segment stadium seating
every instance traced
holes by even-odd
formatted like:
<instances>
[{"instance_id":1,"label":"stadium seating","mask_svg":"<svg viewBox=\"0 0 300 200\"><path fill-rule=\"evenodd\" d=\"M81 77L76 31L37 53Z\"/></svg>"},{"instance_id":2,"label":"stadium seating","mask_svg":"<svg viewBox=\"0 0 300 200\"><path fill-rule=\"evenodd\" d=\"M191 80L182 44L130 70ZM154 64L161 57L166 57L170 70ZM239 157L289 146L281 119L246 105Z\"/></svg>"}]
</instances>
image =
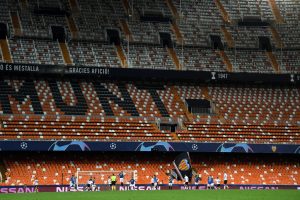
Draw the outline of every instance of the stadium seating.
<instances>
[{"instance_id":1,"label":"stadium seating","mask_svg":"<svg viewBox=\"0 0 300 200\"><path fill-rule=\"evenodd\" d=\"M279 62L282 70L286 70L287 72L298 73L299 73L299 61L300 55L299 51L278 51L280 50L276 51L276 55L277 59Z\"/></svg>"},{"instance_id":2,"label":"stadium seating","mask_svg":"<svg viewBox=\"0 0 300 200\"><path fill-rule=\"evenodd\" d=\"M128 48L124 44L124 49L126 54L129 59L130 62L129 67L136 68L142 68L163 69L175 69L175 66L167 52L166 48L164 48L160 46L156 46L136 45L132 45Z\"/></svg>"},{"instance_id":3,"label":"stadium seating","mask_svg":"<svg viewBox=\"0 0 300 200\"><path fill-rule=\"evenodd\" d=\"M12 57L15 63L33 64L37 64L62 65L64 64L62 56L60 52L59 47L57 42L48 41L44 40L22 39L11 39L13 40L9 40L10 46L10 50L12 54Z\"/></svg>"},{"instance_id":4,"label":"stadium seating","mask_svg":"<svg viewBox=\"0 0 300 200\"><path fill-rule=\"evenodd\" d=\"M294 123L292 122L299 120L299 113L297 113L297 109L299 109L299 100L299 89L275 88L270 90L268 89L248 87L244 88L243 87L237 88L215 87L210 87L210 95L212 99L216 104L219 109L219 111L225 119L230 121L232 123L236 123L240 122L252 124L260 124L264 125L269 123L270 124L285 124L289 125Z\"/></svg>"},{"instance_id":5,"label":"stadium seating","mask_svg":"<svg viewBox=\"0 0 300 200\"><path fill-rule=\"evenodd\" d=\"M12 116L7 119L2 119L2 125L5 130L5 136L1 139L13 139L36 140L70 140L74 139L83 140L90 140L101 141L105 140L110 141L110 140L119 141L132 141L155 140L172 140L172 136L170 134L159 131L155 125L147 121L147 119L138 119L130 118L126 119L112 118L113 119L105 118L98 118L90 117L92 118L70 117L40 117L42 118L32 116L24 117Z\"/></svg>"},{"instance_id":6,"label":"stadium seating","mask_svg":"<svg viewBox=\"0 0 300 200\"><path fill-rule=\"evenodd\" d=\"M214 141L260 143L299 143L300 137L299 133L300 129L296 122L300 121L299 108L299 89L279 87L270 88L250 87L231 87L184 85L168 85L153 83L142 83L102 82L36 80L32 81L26 80L6 80L1 82L1 120L3 125L0 130L0 139L61 139L112 140L135 140L139 141L146 140L180 140L185 141L190 140L210 142ZM213 109L211 114L199 115L193 115L188 112L185 103L185 99L206 99L212 102ZM180 119L184 122L175 133L159 130L157 126L157 119L176 121Z\"/></svg>"},{"instance_id":7,"label":"stadium seating","mask_svg":"<svg viewBox=\"0 0 300 200\"><path fill-rule=\"evenodd\" d=\"M115 51L113 46L108 44L95 43L71 42L69 44L69 50L75 65L85 66L112 67L121 67L120 61L118 59Z\"/></svg>"},{"instance_id":8,"label":"stadium seating","mask_svg":"<svg viewBox=\"0 0 300 200\"><path fill-rule=\"evenodd\" d=\"M226 71L225 65L224 64L216 50L207 49L193 48L186 48L180 49L182 48L177 48L176 51L182 64L184 69L187 70L211 71Z\"/></svg>"},{"instance_id":9,"label":"stadium seating","mask_svg":"<svg viewBox=\"0 0 300 200\"><path fill-rule=\"evenodd\" d=\"M227 30L230 32L234 40L235 46L236 48L251 49L255 49L257 52L259 44L259 40L258 36L261 37L266 37L270 38L271 44L275 44L275 42L271 34L271 33L267 27L241 27L237 29L236 27L226 25Z\"/></svg>"},{"instance_id":10,"label":"stadium seating","mask_svg":"<svg viewBox=\"0 0 300 200\"><path fill-rule=\"evenodd\" d=\"M271 73L275 71L272 67L270 62L269 62L265 52L261 51L244 51L228 52L229 51L226 52L230 60L234 67L234 71L239 72L246 72L267 73Z\"/></svg>"},{"instance_id":11,"label":"stadium seating","mask_svg":"<svg viewBox=\"0 0 300 200\"><path fill-rule=\"evenodd\" d=\"M207 2L198 1L178 0L174 0L173 2L179 13L181 10L182 18L178 21L178 25L183 34L184 44L194 46L209 46L209 35L220 35L221 32L220 27L222 24L222 20L221 16L216 7L213 1Z\"/></svg>"},{"instance_id":12,"label":"stadium seating","mask_svg":"<svg viewBox=\"0 0 300 200\"><path fill-rule=\"evenodd\" d=\"M50 154L29 154L25 155L11 154L5 158L4 162L7 169L5 185L15 185L32 184L35 178L38 178L40 184L69 184L70 178L72 174L76 174L76 170L87 171L107 171L136 170L137 174L137 184L150 184L151 178L155 173L158 177L161 183L168 183L168 177L165 173L169 170L173 169L172 162L172 156L168 155L162 155L150 154L147 157L142 154L126 154L122 153L114 154L85 154L79 153L77 154L64 154L60 155ZM219 176L221 180L225 171L229 176L229 184L299 184L299 163L296 157L283 157L256 155L251 156L237 155L192 155L191 156L193 166L202 176L202 183L206 185L208 175ZM108 174L100 176L97 172L96 179L96 184L107 184ZM90 176L79 176L79 183L85 184ZM126 175L125 183L131 175ZM176 180L175 183L183 184Z\"/></svg>"},{"instance_id":13,"label":"stadium seating","mask_svg":"<svg viewBox=\"0 0 300 200\"><path fill-rule=\"evenodd\" d=\"M0 22L7 24L9 28L9 45L14 63L55 64L64 64L63 56L57 41L52 41L51 25L60 26L65 29L67 44L74 65L110 67L119 67L124 66L117 55L117 49L112 45L107 44L106 29L113 29L118 30L127 62L134 68L146 68L169 69L226 71L222 58L216 51L211 49L210 35L220 36L234 71L277 73L271 68L269 58L258 50L259 46L258 37L265 37L269 38L282 73L299 72L299 56L292 56L298 54L300 29L297 2L276 0L279 12L272 11L272 6L265 0L259 2L253 1L213 1L209 3L183 0L164 1L160 0L129 3L126 7L121 0L107 1L89 1L79 0L77 11L66 1L50 1L43 4L39 1L31 1L26 4L15 1L1 2L1 7L6 8L0 15ZM175 51L183 67L178 67L166 49L159 46L161 32L170 34L173 43L177 45ZM271 27L240 27L236 25L237 21L245 17L258 17L263 20L271 22ZM41 5L56 8L70 12L69 16L37 15L33 11ZM143 21L139 17L148 13L157 13L172 20L172 22L161 22ZM279 13L285 23L272 24ZM281 42L287 55L278 56L279 49ZM128 34L130 34L129 54L127 54ZM230 21L224 20L222 11L226 13ZM292 66L285 64L286 56L290 61ZM229 45L228 37L232 37L233 45ZM223 28L231 36L224 36ZM127 24L126 32L122 23ZM182 41L178 38L181 33ZM244 63L249 63L243 68ZM223 9L219 10L221 4ZM200 55L201 59L197 59Z\"/></svg>"},{"instance_id":14,"label":"stadium seating","mask_svg":"<svg viewBox=\"0 0 300 200\"><path fill-rule=\"evenodd\" d=\"M274 20L274 16L273 15L270 7L267 0L263 0L259 2L255 1L256 0L245 1L231 0L233 1L225 0L221 0L222 3L229 14L231 19L234 20L238 20L245 17L250 16L256 16L261 18L264 20Z\"/></svg>"},{"instance_id":15,"label":"stadium seating","mask_svg":"<svg viewBox=\"0 0 300 200\"><path fill-rule=\"evenodd\" d=\"M270 125L263 125L259 126L255 125L243 125L221 124L214 124L212 123L208 124L204 122L195 122L191 123L186 123L187 131L178 132L179 139L189 141L194 141L213 142L217 141L226 142L246 142L250 143L254 142L265 143L283 143L288 142L295 143L299 143L299 132L300 130L298 126L288 126L280 125L276 126ZM288 129L288 133L286 132Z\"/></svg>"},{"instance_id":16,"label":"stadium seating","mask_svg":"<svg viewBox=\"0 0 300 200\"><path fill-rule=\"evenodd\" d=\"M283 16L285 23L283 23L279 25L278 26L279 33L283 41L284 45L284 47L295 48L299 48L300 43L299 28L300 27L299 20L300 16L299 15L299 1L295 1L291 0L283 1L276 0L277 5L279 8L281 16ZM287 34L287 30L289 33L287 37L285 34L286 32Z\"/></svg>"},{"instance_id":17,"label":"stadium seating","mask_svg":"<svg viewBox=\"0 0 300 200\"><path fill-rule=\"evenodd\" d=\"M215 141L224 141L239 142L243 141L250 142L256 141L262 143L270 143L268 142L280 143L284 141L288 141L298 143L299 139L298 135L299 131L299 127L294 123L300 119L297 113L297 101L298 90L290 91L283 89L267 90L259 88L236 88L214 87L209 87L209 94L205 94L205 89L198 86L181 87L180 90L182 100L187 99L200 99L211 98L217 109L218 116L201 116L192 122L186 123L187 130L177 132L179 139L184 140L194 140L210 142Z\"/></svg>"}]
</instances>

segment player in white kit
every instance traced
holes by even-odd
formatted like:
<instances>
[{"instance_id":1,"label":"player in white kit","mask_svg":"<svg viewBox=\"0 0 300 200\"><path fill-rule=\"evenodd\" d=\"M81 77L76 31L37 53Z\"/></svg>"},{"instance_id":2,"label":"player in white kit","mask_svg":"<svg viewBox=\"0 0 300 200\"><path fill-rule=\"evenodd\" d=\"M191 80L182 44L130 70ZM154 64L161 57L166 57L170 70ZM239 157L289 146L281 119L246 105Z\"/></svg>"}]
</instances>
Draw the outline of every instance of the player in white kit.
<instances>
[{"instance_id":1,"label":"player in white kit","mask_svg":"<svg viewBox=\"0 0 300 200\"><path fill-rule=\"evenodd\" d=\"M218 176L215 181L215 187L216 189L220 189L220 185L221 181Z\"/></svg>"},{"instance_id":2,"label":"player in white kit","mask_svg":"<svg viewBox=\"0 0 300 200\"><path fill-rule=\"evenodd\" d=\"M34 184L34 190L35 192L39 192L38 186L39 184L37 177L34 181L33 186Z\"/></svg>"},{"instance_id":3,"label":"player in white kit","mask_svg":"<svg viewBox=\"0 0 300 200\"><path fill-rule=\"evenodd\" d=\"M224 172L224 179L223 177L224 183L224 189L229 189L228 184L228 177L226 172Z\"/></svg>"}]
</instances>

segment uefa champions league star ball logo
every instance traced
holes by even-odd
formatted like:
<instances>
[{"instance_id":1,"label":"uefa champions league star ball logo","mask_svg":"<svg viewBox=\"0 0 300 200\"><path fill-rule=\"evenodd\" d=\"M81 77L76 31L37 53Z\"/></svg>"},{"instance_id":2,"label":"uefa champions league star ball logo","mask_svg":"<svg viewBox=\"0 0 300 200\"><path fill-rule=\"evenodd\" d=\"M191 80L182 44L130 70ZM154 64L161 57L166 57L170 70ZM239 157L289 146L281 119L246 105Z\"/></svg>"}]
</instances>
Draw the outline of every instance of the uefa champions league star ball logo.
<instances>
[{"instance_id":1,"label":"uefa champions league star ball logo","mask_svg":"<svg viewBox=\"0 0 300 200\"><path fill-rule=\"evenodd\" d=\"M192 148L194 151L198 150L198 145L197 144L193 144L192 147Z\"/></svg>"},{"instance_id":2,"label":"uefa champions league star ball logo","mask_svg":"<svg viewBox=\"0 0 300 200\"><path fill-rule=\"evenodd\" d=\"M80 141L74 141L70 142L64 141L56 141L58 142L54 142L49 148L48 151L91 151L90 147L84 142Z\"/></svg>"},{"instance_id":3,"label":"uefa champions league star ball logo","mask_svg":"<svg viewBox=\"0 0 300 200\"><path fill-rule=\"evenodd\" d=\"M155 151L153 150L158 151L164 151L168 152L171 151L175 151L171 144L170 144L167 142L159 142L155 143L151 142L143 142L138 145L138 147L134 150L137 151L146 152Z\"/></svg>"},{"instance_id":4,"label":"uefa champions league star ball logo","mask_svg":"<svg viewBox=\"0 0 300 200\"><path fill-rule=\"evenodd\" d=\"M28 146L26 142L22 142L20 145L21 148L23 149L27 149Z\"/></svg>"},{"instance_id":5,"label":"uefa champions league star ball logo","mask_svg":"<svg viewBox=\"0 0 300 200\"><path fill-rule=\"evenodd\" d=\"M224 143L222 144L217 148L216 152L232 152L249 153L253 153L253 150L248 144L244 143L230 144Z\"/></svg>"},{"instance_id":6,"label":"uefa champions league star ball logo","mask_svg":"<svg viewBox=\"0 0 300 200\"><path fill-rule=\"evenodd\" d=\"M111 143L110 145L110 149L114 150L115 148L116 150L117 146L115 143Z\"/></svg>"}]
</instances>

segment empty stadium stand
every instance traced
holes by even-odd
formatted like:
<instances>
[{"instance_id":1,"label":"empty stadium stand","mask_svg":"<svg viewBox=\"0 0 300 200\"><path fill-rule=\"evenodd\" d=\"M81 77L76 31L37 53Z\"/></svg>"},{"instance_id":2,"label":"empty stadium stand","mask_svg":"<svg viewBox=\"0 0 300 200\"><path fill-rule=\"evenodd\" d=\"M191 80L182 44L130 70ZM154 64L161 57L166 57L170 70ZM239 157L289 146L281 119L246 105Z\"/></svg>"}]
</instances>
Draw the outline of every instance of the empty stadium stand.
<instances>
[{"instance_id":1,"label":"empty stadium stand","mask_svg":"<svg viewBox=\"0 0 300 200\"><path fill-rule=\"evenodd\" d=\"M206 71L226 71L226 68L224 63L216 50L209 49L189 48L177 48L176 50L178 54L180 60L182 60L183 69L189 70ZM201 59L198 58L203 58Z\"/></svg>"},{"instance_id":2,"label":"empty stadium stand","mask_svg":"<svg viewBox=\"0 0 300 200\"><path fill-rule=\"evenodd\" d=\"M10 154L4 159L4 164L7 169L6 175L7 179L2 185L31 185L36 177L41 185L48 184L56 185L63 184L69 184L71 175L76 173L77 170L85 171L110 171L133 170L137 170L137 184L150 184L151 178L155 173L158 177L161 183L168 183L168 177L165 173L169 170L173 170L172 161L172 156L169 155L153 154L146 155L137 153L131 155L123 153L114 154L110 153L102 154L85 153L56 155L58 154L39 154L35 153L26 155ZM257 155L208 155L204 154L192 155L193 166L202 176L202 184L206 184L208 175L219 176L222 180L224 172L227 172L229 184L299 184L299 163L297 157L285 157ZM108 177L102 174L102 176L96 176L96 184L106 184ZM79 176L79 183L85 184L90 176ZM131 175L125 175L125 182L128 181ZM182 183L175 180L175 183Z\"/></svg>"},{"instance_id":3,"label":"empty stadium stand","mask_svg":"<svg viewBox=\"0 0 300 200\"><path fill-rule=\"evenodd\" d=\"M39 64L62 65L64 64L62 55L59 52L59 45L57 42L53 42L49 40L43 40L23 39L14 39L9 41L10 45L10 51L12 55L14 62L18 63L31 64Z\"/></svg>"},{"instance_id":4,"label":"empty stadium stand","mask_svg":"<svg viewBox=\"0 0 300 200\"><path fill-rule=\"evenodd\" d=\"M135 68L139 68L139 67L143 68L160 69L175 69L175 66L171 59L171 58L168 54L167 49L160 46L155 46L135 45L131 45L130 47L124 46L125 53L127 53L127 55L126 55L130 62L129 67Z\"/></svg>"},{"instance_id":5,"label":"empty stadium stand","mask_svg":"<svg viewBox=\"0 0 300 200\"><path fill-rule=\"evenodd\" d=\"M299 108L299 88L244 86L237 87L231 86L225 86L167 85L155 83L123 82L74 81L32 80L8 80L0 81L0 109L2 126L0 130L0 139L11 139L42 140L59 139L102 140L135 141L152 140L150 141L163 140L199 141L210 142L214 141L231 142L266 143L299 143L300 137L299 133L300 128L296 122L300 121ZM205 99L211 102L213 108L211 112L202 115L189 113L185 104L186 99ZM180 120L184 123L179 127L175 133L165 130L159 130L157 119L176 121Z\"/></svg>"},{"instance_id":6,"label":"empty stadium stand","mask_svg":"<svg viewBox=\"0 0 300 200\"><path fill-rule=\"evenodd\" d=\"M298 55L297 51L277 51L276 50L275 55L278 61L280 66L281 66L281 70L285 70L291 72L299 73L299 65L297 61L298 58L296 57L299 57L299 53Z\"/></svg>"},{"instance_id":7,"label":"empty stadium stand","mask_svg":"<svg viewBox=\"0 0 300 200\"><path fill-rule=\"evenodd\" d=\"M148 68L178 70L251 72L276 73L299 73L299 31L299 1L264 0L259 2L253 1L228 1L218 0L207 3L195 1L178 0L168 1L158 0L132 1L128 2L119 0L109 1L86 1L82 0L74 1L60 0L62 1L50 1L43 4L39 1L30 1L25 4L17 1L9 1L1 2L1 7L5 8L1 14L0 22L8 26L7 40L8 50L3 42L1 56L4 62L26 63L59 65L77 65L84 66ZM271 62L265 51L259 50L259 37L265 37L269 39L274 55ZM62 27L66 35L66 43L53 41L52 26ZM117 30L119 34L121 46L116 46L108 42L107 29ZM219 36L225 49L221 55L216 49L212 49L210 36ZM270 25L258 26L239 26L238 22L255 18ZM161 46L160 33L169 33L173 48L169 49ZM46 6L60 12L60 14L37 14ZM148 21L143 18L149 16L159 17L168 21ZM285 64L287 55L293 66Z\"/></svg>"},{"instance_id":8,"label":"empty stadium stand","mask_svg":"<svg viewBox=\"0 0 300 200\"><path fill-rule=\"evenodd\" d=\"M241 51L231 52L226 52L234 68L233 71L240 72L247 72L268 73L274 73L274 70L270 62L267 57L266 52L258 51L254 51L248 50L250 51L243 51L241 54Z\"/></svg>"},{"instance_id":9,"label":"empty stadium stand","mask_svg":"<svg viewBox=\"0 0 300 200\"><path fill-rule=\"evenodd\" d=\"M86 66L110 67L119 67L121 66L120 62L117 58L116 52L114 50L113 46L112 46L108 44L94 43L95 44L89 43L70 42L69 45L69 50L75 65Z\"/></svg>"}]
</instances>

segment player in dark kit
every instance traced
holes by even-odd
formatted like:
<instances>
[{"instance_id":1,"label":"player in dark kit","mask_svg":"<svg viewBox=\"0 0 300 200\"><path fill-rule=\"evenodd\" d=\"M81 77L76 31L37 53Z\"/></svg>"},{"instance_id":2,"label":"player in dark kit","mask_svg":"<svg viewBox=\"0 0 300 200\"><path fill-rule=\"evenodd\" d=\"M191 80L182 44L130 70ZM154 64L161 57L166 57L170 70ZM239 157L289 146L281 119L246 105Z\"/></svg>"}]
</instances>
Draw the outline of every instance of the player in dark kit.
<instances>
[{"instance_id":1,"label":"player in dark kit","mask_svg":"<svg viewBox=\"0 0 300 200\"><path fill-rule=\"evenodd\" d=\"M208 176L207 190L208 189L214 189L214 181L212 176Z\"/></svg>"},{"instance_id":2,"label":"player in dark kit","mask_svg":"<svg viewBox=\"0 0 300 200\"><path fill-rule=\"evenodd\" d=\"M196 189L199 189L199 182L201 181L199 175L197 175L196 174L195 178L194 182L195 180Z\"/></svg>"},{"instance_id":3,"label":"player in dark kit","mask_svg":"<svg viewBox=\"0 0 300 200\"><path fill-rule=\"evenodd\" d=\"M155 176L151 177L151 187L153 191L154 189L154 177Z\"/></svg>"},{"instance_id":4,"label":"player in dark kit","mask_svg":"<svg viewBox=\"0 0 300 200\"><path fill-rule=\"evenodd\" d=\"M153 189L156 190L158 189L158 181L159 181L156 175L154 175L153 180L154 184Z\"/></svg>"},{"instance_id":5,"label":"player in dark kit","mask_svg":"<svg viewBox=\"0 0 300 200\"><path fill-rule=\"evenodd\" d=\"M133 176L130 181L129 191L130 190L135 190L135 183L136 183Z\"/></svg>"},{"instance_id":6,"label":"player in dark kit","mask_svg":"<svg viewBox=\"0 0 300 200\"><path fill-rule=\"evenodd\" d=\"M70 188L73 189L77 189L76 186L76 178L73 174L70 180Z\"/></svg>"},{"instance_id":7,"label":"player in dark kit","mask_svg":"<svg viewBox=\"0 0 300 200\"><path fill-rule=\"evenodd\" d=\"M125 185L124 184L124 174L122 170L119 174L119 177L121 186Z\"/></svg>"}]
</instances>

